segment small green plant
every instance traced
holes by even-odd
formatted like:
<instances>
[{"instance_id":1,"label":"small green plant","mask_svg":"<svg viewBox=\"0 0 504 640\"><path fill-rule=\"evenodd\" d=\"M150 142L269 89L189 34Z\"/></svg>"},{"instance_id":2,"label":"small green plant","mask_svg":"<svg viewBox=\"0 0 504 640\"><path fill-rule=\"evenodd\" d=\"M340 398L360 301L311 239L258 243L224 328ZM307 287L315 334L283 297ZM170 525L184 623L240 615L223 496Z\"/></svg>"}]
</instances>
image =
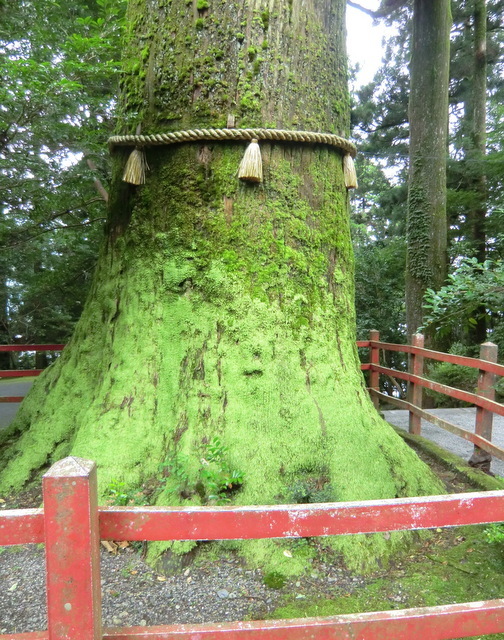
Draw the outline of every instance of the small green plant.
<instances>
[{"instance_id":1,"label":"small green plant","mask_svg":"<svg viewBox=\"0 0 504 640\"><path fill-rule=\"evenodd\" d=\"M255 58L257 54L257 48L253 46L249 46L247 50L249 61L253 61Z\"/></svg>"},{"instance_id":2,"label":"small green plant","mask_svg":"<svg viewBox=\"0 0 504 640\"><path fill-rule=\"evenodd\" d=\"M197 493L200 497L203 503L212 501L219 505L230 502L229 493L243 484L244 474L240 470L232 469L226 459L228 451L227 447L223 445L218 437L214 437L206 447L205 453L201 459L201 466L194 484L190 483L190 478L187 471L190 466L190 460L187 455L180 453L172 453L159 467L160 474L159 482L167 484L169 478L170 493L177 494L183 498L187 498Z\"/></svg>"},{"instance_id":3,"label":"small green plant","mask_svg":"<svg viewBox=\"0 0 504 640\"><path fill-rule=\"evenodd\" d=\"M159 481L164 484L169 476L172 480L170 493L182 494L186 488L189 480L189 477L187 471L189 460L187 456L181 453L174 452L163 462L158 465L158 470L160 472Z\"/></svg>"},{"instance_id":4,"label":"small green plant","mask_svg":"<svg viewBox=\"0 0 504 640\"><path fill-rule=\"evenodd\" d=\"M273 589L281 589L285 586L286 582L286 577L282 574L276 571L272 571L265 574L263 578L263 582L266 587Z\"/></svg>"},{"instance_id":5,"label":"small green plant","mask_svg":"<svg viewBox=\"0 0 504 640\"><path fill-rule=\"evenodd\" d=\"M197 10L199 11L203 11L209 8L210 5L209 4L208 0L197 0Z\"/></svg>"},{"instance_id":6,"label":"small green plant","mask_svg":"<svg viewBox=\"0 0 504 640\"><path fill-rule=\"evenodd\" d=\"M146 504L145 494L139 489L127 488L125 482L114 480L112 480L105 491L105 497L107 498L107 502L111 505L117 506L140 505Z\"/></svg>"},{"instance_id":7,"label":"small green plant","mask_svg":"<svg viewBox=\"0 0 504 640\"><path fill-rule=\"evenodd\" d=\"M270 16L269 10L266 10L261 12L261 20L264 32L265 31L267 30L269 26Z\"/></svg>"},{"instance_id":8,"label":"small green plant","mask_svg":"<svg viewBox=\"0 0 504 640\"><path fill-rule=\"evenodd\" d=\"M206 491L208 501L214 501L219 505L225 504L231 501L228 496L229 491L240 486L244 480L244 476L243 472L231 468L225 458L228 452L227 446L223 445L218 437L214 437L207 447L207 457L203 459L204 465L200 472L202 484Z\"/></svg>"},{"instance_id":9,"label":"small green plant","mask_svg":"<svg viewBox=\"0 0 504 640\"><path fill-rule=\"evenodd\" d=\"M500 544L504 543L504 524L490 524L484 531L488 542Z\"/></svg>"},{"instance_id":10,"label":"small green plant","mask_svg":"<svg viewBox=\"0 0 504 640\"><path fill-rule=\"evenodd\" d=\"M202 18L197 18L195 22L195 26L196 30L203 30L205 26L205 20Z\"/></svg>"},{"instance_id":11,"label":"small green plant","mask_svg":"<svg viewBox=\"0 0 504 640\"><path fill-rule=\"evenodd\" d=\"M300 480L295 483L289 488L288 495L288 500L300 504L330 502L335 501L335 492L333 486L329 483L325 477L319 478L308 477Z\"/></svg>"},{"instance_id":12,"label":"small green plant","mask_svg":"<svg viewBox=\"0 0 504 640\"><path fill-rule=\"evenodd\" d=\"M245 34L241 32L237 32L235 35L236 38L240 43L244 41L245 39Z\"/></svg>"}]
</instances>

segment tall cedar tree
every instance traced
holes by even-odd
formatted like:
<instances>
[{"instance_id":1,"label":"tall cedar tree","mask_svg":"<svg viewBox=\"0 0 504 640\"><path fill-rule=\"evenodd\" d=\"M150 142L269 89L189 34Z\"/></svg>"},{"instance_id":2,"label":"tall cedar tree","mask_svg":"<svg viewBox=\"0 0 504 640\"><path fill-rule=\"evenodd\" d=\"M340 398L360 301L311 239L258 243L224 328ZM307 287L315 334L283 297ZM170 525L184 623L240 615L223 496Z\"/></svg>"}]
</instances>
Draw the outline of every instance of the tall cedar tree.
<instances>
[{"instance_id":1,"label":"tall cedar tree","mask_svg":"<svg viewBox=\"0 0 504 640\"><path fill-rule=\"evenodd\" d=\"M448 124L448 99L451 13L449 0L414 0L409 109L410 137L410 155L408 207L406 294L406 310L408 333L410 338L423 323L422 298L427 288L439 289L443 284L447 273L446 171Z\"/></svg>"}]
</instances>

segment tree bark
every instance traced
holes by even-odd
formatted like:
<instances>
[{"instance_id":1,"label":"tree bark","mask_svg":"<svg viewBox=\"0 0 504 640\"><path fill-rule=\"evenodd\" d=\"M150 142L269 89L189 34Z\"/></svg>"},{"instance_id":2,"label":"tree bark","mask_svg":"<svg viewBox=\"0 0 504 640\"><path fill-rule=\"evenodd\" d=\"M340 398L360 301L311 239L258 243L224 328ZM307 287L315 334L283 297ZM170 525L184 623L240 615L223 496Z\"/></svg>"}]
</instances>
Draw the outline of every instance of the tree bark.
<instances>
[{"instance_id":1,"label":"tree bark","mask_svg":"<svg viewBox=\"0 0 504 640\"><path fill-rule=\"evenodd\" d=\"M486 145L487 60L487 13L486 0L474 0L473 71L469 115L471 135L471 148L468 153L468 159L473 165L470 171L472 187L475 194L475 206L469 213L470 240L475 256L482 263L486 258L486 242L487 186L485 165ZM471 329L470 336L471 343L476 345L484 343L486 339L486 329L485 308L481 307L475 326Z\"/></svg>"},{"instance_id":2,"label":"tree bark","mask_svg":"<svg viewBox=\"0 0 504 640\"><path fill-rule=\"evenodd\" d=\"M407 329L409 341L423 323L422 299L427 288L437 289L443 285L447 272L446 170L447 139L448 127L448 95L450 48L449 42L451 21L450 0L415 0L414 7L409 111L410 133L410 156L408 210L406 292ZM426 335L431 346L436 344L435 336Z\"/></svg>"},{"instance_id":3,"label":"tree bark","mask_svg":"<svg viewBox=\"0 0 504 640\"><path fill-rule=\"evenodd\" d=\"M233 476L218 498L244 504L317 499L345 500L426 494L439 487L427 468L375 412L364 386L355 345L353 262L341 152L318 145L261 143L265 174L264 185L238 183L236 175L244 144L199 142L147 149L149 168L146 185L137 188L120 182L127 153L116 153L116 179L111 189L108 232L89 299L70 345L39 380L9 434L17 440L5 449L0 488L24 484L34 470L69 453L98 461L103 491L116 478L135 488L164 468L167 476L157 487L156 501L165 504L206 504L218 477ZM120 130L132 134L139 123L146 134L200 126L225 126L229 114L236 114L238 127L262 126L348 133L349 114L345 56L343 0L207 2L133 0L128 7L129 26L122 86ZM339 541L350 564L369 563L385 546L371 538L358 544Z\"/></svg>"}]
</instances>

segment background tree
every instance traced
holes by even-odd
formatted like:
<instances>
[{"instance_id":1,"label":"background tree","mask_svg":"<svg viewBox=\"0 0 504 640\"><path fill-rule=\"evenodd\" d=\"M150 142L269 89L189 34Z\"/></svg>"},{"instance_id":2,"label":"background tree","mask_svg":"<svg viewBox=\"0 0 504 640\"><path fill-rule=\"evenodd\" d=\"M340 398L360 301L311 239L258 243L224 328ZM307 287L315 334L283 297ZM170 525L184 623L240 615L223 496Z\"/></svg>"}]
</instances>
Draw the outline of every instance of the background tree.
<instances>
[{"instance_id":1,"label":"background tree","mask_svg":"<svg viewBox=\"0 0 504 640\"><path fill-rule=\"evenodd\" d=\"M22 3L15 8L0 5L0 60L3 80L0 90L0 158L3 170L0 179L2 257L0 264L0 342L5 343L18 339L24 342L61 342L68 338L81 312L102 232L106 191L101 182L107 179L109 165L101 142L110 130L118 65L119 42L124 4L123 0L99 0L89 3L70 3L41 0ZM4 358L1 367L6 369L10 363Z\"/></svg>"},{"instance_id":2,"label":"background tree","mask_svg":"<svg viewBox=\"0 0 504 640\"><path fill-rule=\"evenodd\" d=\"M24 484L36 470L69 453L97 459L104 488L114 477L133 487L156 475L161 463L168 474L151 499L168 504L201 504L217 499L245 503L270 503L293 500L300 482L304 500L323 489L326 499L339 500L418 494L435 491L438 486L425 466L373 409L362 381L355 345L353 263L341 153L316 145L261 143L266 175L263 185L239 184L235 174L243 151L242 144L200 142L150 149L148 182L137 189L120 181L128 152L116 152L106 241L102 248L91 292L73 338L59 360L39 379L4 439L0 485L3 490ZM279 0L271 11L269 2L229 3L133 0L129 3L118 129L129 133L141 125L143 133L225 125L230 112L237 116L238 125L348 133L349 107L347 90L343 0L302 4ZM355 544L339 541L350 563L359 564L386 550L383 540L374 538ZM276 542L256 546L255 560L267 549L288 565Z\"/></svg>"},{"instance_id":3,"label":"background tree","mask_svg":"<svg viewBox=\"0 0 504 640\"><path fill-rule=\"evenodd\" d=\"M475 185L482 170L486 177L486 215L480 218L484 223L486 257L495 261L502 257L501 231L503 202L502 193L502 116L501 109L503 84L502 31L503 4L501 0L490 0L487 4L487 138L487 153L483 161L476 159L473 147L473 126L468 118L474 93L475 41L475 2L471 1L453 3L453 25L451 41L450 88L450 137L447 179L448 246L451 271L455 270L462 259L476 257L471 222L478 207L478 196ZM366 199L375 199L381 203L368 225L371 246L378 240L377 251L383 246L379 230L387 226L391 233L402 233L401 227L392 223L399 200L404 203L405 185L405 156L408 150L409 125L407 115L408 91L408 68L411 17L406 7L390 14L387 24L396 25L397 32L386 41L384 63L373 83L358 90L352 119L359 141L359 149L364 149L370 162L386 168L389 184L386 190L378 183L366 182ZM471 306L471 314L462 320L458 331L451 323L444 332L438 323L433 331L443 333L442 340L447 348L451 342L463 343L466 350L478 349L477 341L472 332L466 332L466 327L484 316L490 336L498 327L500 321L488 307L481 307L477 314ZM389 108L389 96L393 96L393 109ZM357 217L361 208L356 198ZM393 209L388 204L393 197L395 203ZM368 170L358 162L358 170ZM382 263L386 274L387 262L382 259ZM359 176L361 182L366 180L366 174ZM357 275L361 263L357 259Z\"/></svg>"},{"instance_id":4,"label":"background tree","mask_svg":"<svg viewBox=\"0 0 504 640\"><path fill-rule=\"evenodd\" d=\"M448 99L451 13L449 0L435 1L415 1L413 12L413 23L410 94L409 99L410 149L408 195L407 265L406 274L406 311L408 334L410 338L423 323L423 297L427 288L438 288L444 284L447 272L446 170L446 160L448 136Z\"/></svg>"}]
</instances>

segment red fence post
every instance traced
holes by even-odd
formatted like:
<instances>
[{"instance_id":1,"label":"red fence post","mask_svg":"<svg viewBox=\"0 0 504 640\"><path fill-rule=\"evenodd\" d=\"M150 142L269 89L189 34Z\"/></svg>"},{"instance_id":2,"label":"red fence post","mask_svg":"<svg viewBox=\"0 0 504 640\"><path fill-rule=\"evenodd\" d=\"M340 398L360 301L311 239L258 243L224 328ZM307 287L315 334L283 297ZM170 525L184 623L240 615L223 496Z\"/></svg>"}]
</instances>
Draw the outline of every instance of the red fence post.
<instances>
[{"instance_id":1,"label":"red fence post","mask_svg":"<svg viewBox=\"0 0 504 640\"><path fill-rule=\"evenodd\" d=\"M492 441L493 413L480 407L476 407L476 412L475 433L490 441ZM477 394L491 400L495 400L495 374L480 369L479 372L477 388ZM469 461L469 465L479 468L488 473L490 470L492 456L475 445L473 453ZM495 363L498 357L498 346L490 342L485 342L480 347L480 359Z\"/></svg>"},{"instance_id":2,"label":"red fence post","mask_svg":"<svg viewBox=\"0 0 504 640\"><path fill-rule=\"evenodd\" d=\"M409 382L408 391L408 401L413 405L422 408L423 393L423 389L420 385ZM423 377L423 367L424 357L413 353L410 357L409 368L409 372L413 375ZM420 435L421 431L421 418L410 411L409 414L409 432L416 435ZM418 333L413 335L412 340L412 346L422 348L424 347L424 336Z\"/></svg>"},{"instance_id":3,"label":"red fence post","mask_svg":"<svg viewBox=\"0 0 504 640\"><path fill-rule=\"evenodd\" d=\"M68 457L54 464L43 478L47 599L48 609L48 640L102 640L100 564L100 543L98 519L96 466L94 462L72 457Z\"/></svg>"},{"instance_id":4,"label":"red fence post","mask_svg":"<svg viewBox=\"0 0 504 640\"><path fill-rule=\"evenodd\" d=\"M375 371L371 368L370 373L370 389L375 389L373 390L379 391L379 372ZM371 367L374 364L379 365L379 348L370 345L370 359ZM374 341L378 342L380 339L380 335L379 331L375 330L370 330L370 341ZM372 394L371 395L372 401L374 405L377 410L379 409L379 398Z\"/></svg>"}]
</instances>

